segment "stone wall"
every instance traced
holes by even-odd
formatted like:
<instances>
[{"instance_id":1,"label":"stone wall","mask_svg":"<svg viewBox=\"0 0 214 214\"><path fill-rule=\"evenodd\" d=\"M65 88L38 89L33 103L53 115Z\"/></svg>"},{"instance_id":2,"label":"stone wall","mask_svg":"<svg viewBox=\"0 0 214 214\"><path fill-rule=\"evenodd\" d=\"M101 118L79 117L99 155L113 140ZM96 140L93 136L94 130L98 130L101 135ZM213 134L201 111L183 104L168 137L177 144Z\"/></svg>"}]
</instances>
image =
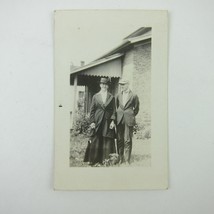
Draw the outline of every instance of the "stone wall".
<instances>
[{"instance_id":1,"label":"stone wall","mask_svg":"<svg viewBox=\"0 0 214 214\"><path fill-rule=\"evenodd\" d=\"M148 44L143 44L135 46L135 47L127 52L126 53L123 60L122 75L122 77L128 79L130 82L130 86L131 90L139 96L140 104L140 108L139 113L136 118L137 122L142 125L146 127L150 127L151 123L151 43L146 43Z\"/></svg>"},{"instance_id":2,"label":"stone wall","mask_svg":"<svg viewBox=\"0 0 214 214\"><path fill-rule=\"evenodd\" d=\"M133 65L134 53L133 49L127 52L126 53L123 60L122 65L122 76L125 80L126 79L130 81L130 87L132 90L133 77L134 63Z\"/></svg>"},{"instance_id":3,"label":"stone wall","mask_svg":"<svg viewBox=\"0 0 214 214\"><path fill-rule=\"evenodd\" d=\"M133 84L132 82L133 87L133 91L139 96L140 104L140 109L139 113L137 117L137 120L147 126L150 126L151 122L151 43L146 43L148 44L144 44L136 46L133 51L133 62L134 66L133 73Z\"/></svg>"}]
</instances>

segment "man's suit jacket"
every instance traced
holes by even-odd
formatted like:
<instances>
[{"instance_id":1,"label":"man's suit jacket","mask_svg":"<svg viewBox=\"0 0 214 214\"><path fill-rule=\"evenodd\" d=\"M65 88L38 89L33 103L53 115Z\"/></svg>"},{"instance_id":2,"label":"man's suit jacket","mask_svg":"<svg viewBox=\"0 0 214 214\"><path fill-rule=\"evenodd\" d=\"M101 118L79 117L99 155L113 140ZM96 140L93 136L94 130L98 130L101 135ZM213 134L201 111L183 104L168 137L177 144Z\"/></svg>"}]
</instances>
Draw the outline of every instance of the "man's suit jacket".
<instances>
[{"instance_id":1,"label":"man's suit jacket","mask_svg":"<svg viewBox=\"0 0 214 214\"><path fill-rule=\"evenodd\" d=\"M107 98L105 103L103 103L102 98L100 93L95 94L92 99L92 102L90 112L90 123L95 123L95 133L97 132L101 125L102 127L102 134L104 137L108 137L113 138L114 136L114 131L109 129L110 124L112 120L115 120L115 99L112 94L111 95L108 91L107 96Z\"/></svg>"},{"instance_id":2,"label":"man's suit jacket","mask_svg":"<svg viewBox=\"0 0 214 214\"><path fill-rule=\"evenodd\" d=\"M116 97L116 105L117 125L121 122L124 117L125 124L126 124L129 126L134 126L135 124L135 117L138 113L139 109L139 99L137 95L135 94L130 90L128 96L127 102L126 103L124 107L123 102L123 96L121 91Z\"/></svg>"}]
</instances>

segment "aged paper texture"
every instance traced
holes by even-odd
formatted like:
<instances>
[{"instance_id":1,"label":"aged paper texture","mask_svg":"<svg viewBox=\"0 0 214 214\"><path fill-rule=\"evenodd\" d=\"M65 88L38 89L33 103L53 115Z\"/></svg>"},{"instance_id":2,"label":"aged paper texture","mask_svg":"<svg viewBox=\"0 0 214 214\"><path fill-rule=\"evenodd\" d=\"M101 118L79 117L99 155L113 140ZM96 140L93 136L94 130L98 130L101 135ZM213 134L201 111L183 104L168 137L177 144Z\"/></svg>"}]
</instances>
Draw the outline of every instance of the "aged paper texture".
<instances>
[{"instance_id":1,"label":"aged paper texture","mask_svg":"<svg viewBox=\"0 0 214 214\"><path fill-rule=\"evenodd\" d=\"M167 76L168 42L168 11L126 10L59 10L54 13L54 34L55 92L55 124L54 139L55 143L54 190L131 190L154 189L168 189L168 151L167 144L168 140L167 113Z\"/></svg>"}]
</instances>

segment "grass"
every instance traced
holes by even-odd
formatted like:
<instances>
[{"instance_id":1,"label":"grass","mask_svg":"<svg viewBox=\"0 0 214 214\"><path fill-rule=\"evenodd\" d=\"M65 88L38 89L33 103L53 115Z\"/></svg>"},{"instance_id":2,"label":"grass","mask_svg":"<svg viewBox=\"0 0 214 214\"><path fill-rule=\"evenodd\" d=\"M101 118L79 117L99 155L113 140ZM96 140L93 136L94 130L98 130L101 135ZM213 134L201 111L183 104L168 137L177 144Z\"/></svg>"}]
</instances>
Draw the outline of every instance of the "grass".
<instances>
[{"instance_id":1,"label":"grass","mask_svg":"<svg viewBox=\"0 0 214 214\"><path fill-rule=\"evenodd\" d=\"M142 139L138 139L135 135L133 138L133 146L132 151L131 162L130 166L143 166L147 167L151 166L151 150L150 146L151 142L151 138L147 139L148 138ZM82 134L75 135L71 132L70 139L70 166L73 167L88 167L87 163L83 162L84 157L86 148L88 143L88 137Z\"/></svg>"}]
</instances>

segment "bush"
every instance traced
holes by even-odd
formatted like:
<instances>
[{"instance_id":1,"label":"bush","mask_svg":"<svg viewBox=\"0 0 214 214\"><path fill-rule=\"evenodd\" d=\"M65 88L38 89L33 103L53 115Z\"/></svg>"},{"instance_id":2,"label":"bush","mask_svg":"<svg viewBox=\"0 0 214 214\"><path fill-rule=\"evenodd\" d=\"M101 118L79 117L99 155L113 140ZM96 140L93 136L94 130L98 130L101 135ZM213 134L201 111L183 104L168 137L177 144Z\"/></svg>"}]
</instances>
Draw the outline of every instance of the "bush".
<instances>
[{"instance_id":1,"label":"bush","mask_svg":"<svg viewBox=\"0 0 214 214\"><path fill-rule=\"evenodd\" d=\"M76 120L74 126L74 133L79 134L87 134L90 123L89 120L89 115L86 115L83 110L80 110L76 111L76 118L75 118Z\"/></svg>"},{"instance_id":2,"label":"bush","mask_svg":"<svg viewBox=\"0 0 214 214\"><path fill-rule=\"evenodd\" d=\"M133 134L137 134L136 133L141 131L145 129L144 125L143 124L138 122L139 123L135 123L137 124L133 127Z\"/></svg>"},{"instance_id":3,"label":"bush","mask_svg":"<svg viewBox=\"0 0 214 214\"><path fill-rule=\"evenodd\" d=\"M133 128L133 134L135 134L136 138L139 139L147 139L151 138L151 130L150 126L146 126L145 124L138 122Z\"/></svg>"},{"instance_id":4,"label":"bush","mask_svg":"<svg viewBox=\"0 0 214 214\"><path fill-rule=\"evenodd\" d=\"M144 133L144 138L148 139L151 138L151 130L150 129L146 129Z\"/></svg>"}]
</instances>

